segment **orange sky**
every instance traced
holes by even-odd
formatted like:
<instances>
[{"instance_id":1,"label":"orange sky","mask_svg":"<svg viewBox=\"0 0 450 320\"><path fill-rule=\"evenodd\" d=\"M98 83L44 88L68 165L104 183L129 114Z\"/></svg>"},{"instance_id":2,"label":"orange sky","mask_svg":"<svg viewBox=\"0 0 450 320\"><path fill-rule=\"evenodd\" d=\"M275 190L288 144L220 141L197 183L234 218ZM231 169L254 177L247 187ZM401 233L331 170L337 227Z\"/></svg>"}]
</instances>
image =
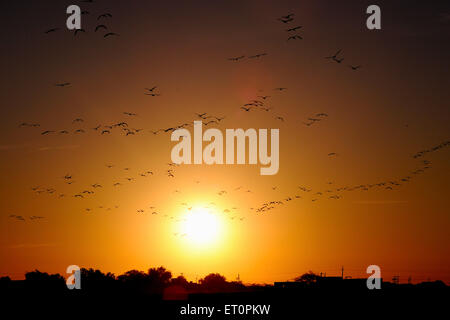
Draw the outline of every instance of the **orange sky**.
<instances>
[{"instance_id":1,"label":"orange sky","mask_svg":"<svg viewBox=\"0 0 450 320\"><path fill-rule=\"evenodd\" d=\"M91 12L81 22L87 33L75 36L64 28L66 3L12 4L0 13L6 26L0 34L4 47L0 61L1 102L0 137L0 274L19 279L31 269L63 274L69 264L96 268L118 274L134 268L143 270L160 265L191 280L216 271L233 280L238 274L244 282L266 283L290 279L309 270L339 275L342 265L349 276L364 276L367 265L379 265L385 280L400 274L400 281L441 279L450 284L449 193L449 152L447 147L414 160L413 154L449 140L449 33L448 6L438 1L434 8L383 3L383 30L365 30L365 2L338 6L322 0L301 4L294 1L238 1L168 4L143 2L112 4L100 1L81 7ZM183 165L173 168L175 178L168 177L171 147L170 134L153 135L150 131L196 120L195 112L227 117L215 128L280 128L280 170L276 176L260 176L259 165ZM220 219L223 232L216 243L208 247L191 246L186 238L174 235L191 207L209 207ZM329 193L343 198L331 200L325 190L401 179L412 175L411 181L388 190L384 187ZM143 132L127 137L117 128L109 135L100 135L90 128L124 121ZM109 11L114 17L104 22L118 37L105 39L94 31L97 15ZM260 95L271 95L264 103L273 110L244 112L240 107ZM265 202L297 196L302 196L261 214L254 211ZM301 24L303 40L287 42L286 28ZM268 56L231 63L227 58L268 52ZM323 59L340 48L345 59L342 65ZM321 112L329 116L309 127L302 123ZM276 18L294 11L296 19L286 26ZM43 130L69 130L69 135L40 135ZM36 194L31 187L54 188L55 194ZM155 86L161 97L146 97L144 88ZM411 174L423 165L423 159L432 162L424 174ZM18 128L21 122L40 123L40 128ZM96 191L83 199L73 197L83 190ZM54 87L55 82L71 82L67 88ZM75 183L68 185L63 177L71 174ZM54 27L63 28L51 35L43 32ZM25 216L25 221L9 218L11 214ZM353 72L347 64L364 66ZM140 173L154 171L154 176L142 177ZM314 190L308 193L300 190L298 185ZM281 93L272 90L277 87L289 88ZM77 117L85 120L80 124L72 124ZM82 127L86 134L72 133ZM46 218L30 220L31 215ZM104 187L92 189L94 183ZM137 113L127 117L123 112ZM282 115L284 122L274 119Z\"/></svg>"}]
</instances>

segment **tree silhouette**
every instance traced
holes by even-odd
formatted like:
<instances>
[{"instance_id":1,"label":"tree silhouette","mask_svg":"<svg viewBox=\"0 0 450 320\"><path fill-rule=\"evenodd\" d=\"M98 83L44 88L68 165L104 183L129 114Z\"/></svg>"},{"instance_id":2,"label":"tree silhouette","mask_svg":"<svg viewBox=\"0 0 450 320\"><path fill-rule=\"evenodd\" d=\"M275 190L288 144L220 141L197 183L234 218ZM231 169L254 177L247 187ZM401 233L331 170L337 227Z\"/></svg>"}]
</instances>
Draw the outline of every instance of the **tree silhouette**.
<instances>
[{"instance_id":1,"label":"tree silhouette","mask_svg":"<svg viewBox=\"0 0 450 320\"><path fill-rule=\"evenodd\" d=\"M316 274L311 271L308 272L294 279L294 281L299 282L305 283L305 284L309 285L313 283L317 282L318 278L320 278L320 276Z\"/></svg>"},{"instance_id":2,"label":"tree silhouette","mask_svg":"<svg viewBox=\"0 0 450 320\"><path fill-rule=\"evenodd\" d=\"M172 275L170 271L166 270L163 266L156 268L150 268L148 271L148 278L152 286L161 289L165 288L169 284L171 279L172 279Z\"/></svg>"},{"instance_id":3,"label":"tree silhouette","mask_svg":"<svg viewBox=\"0 0 450 320\"><path fill-rule=\"evenodd\" d=\"M172 286L173 285L174 285L182 287L186 289L189 287L189 283L186 278L182 275L179 276L175 278L172 278L170 282Z\"/></svg>"},{"instance_id":4,"label":"tree silhouette","mask_svg":"<svg viewBox=\"0 0 450 320\"><path fill-rule=\"evenodd\" d=\"M201 287L207 291L212 292L225 291L228 287L228 283L226 280L226 278L218 273L211 273L204 278L199 280Z\"/></svg>"}]
</instances>

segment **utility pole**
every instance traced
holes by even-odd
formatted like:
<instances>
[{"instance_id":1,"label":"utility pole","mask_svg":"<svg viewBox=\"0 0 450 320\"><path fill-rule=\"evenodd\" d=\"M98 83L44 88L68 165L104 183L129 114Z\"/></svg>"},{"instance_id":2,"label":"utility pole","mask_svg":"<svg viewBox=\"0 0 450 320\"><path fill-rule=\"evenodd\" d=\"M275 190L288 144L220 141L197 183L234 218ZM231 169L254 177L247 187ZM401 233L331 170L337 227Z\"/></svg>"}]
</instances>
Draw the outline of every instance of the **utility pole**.
<instances>
[{"instance_id":1,"label":"utility pole","mask_svg":"<svg viewBox=\"0 0 450 320\"><path fill-rule=\"evenodd\" d=\"M341 276L343 280L344 278L344 268L342 265L341 272Z\"/></svg>"}]
</instances>

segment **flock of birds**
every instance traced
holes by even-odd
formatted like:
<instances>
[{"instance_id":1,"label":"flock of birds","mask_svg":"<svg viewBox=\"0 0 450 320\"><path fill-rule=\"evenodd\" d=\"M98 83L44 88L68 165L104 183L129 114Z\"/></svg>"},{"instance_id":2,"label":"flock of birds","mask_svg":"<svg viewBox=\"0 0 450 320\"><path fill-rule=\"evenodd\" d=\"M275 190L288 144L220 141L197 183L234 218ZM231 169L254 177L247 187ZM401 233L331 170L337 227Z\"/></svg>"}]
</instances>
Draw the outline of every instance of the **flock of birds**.
<instances>
[{"instance_id":1,"label":"flock of birds","mask_svg":"<svg viewBox=\"0 0 450 320\"><path fill-rule=\"evenodd\" d=\"M299 186L286 195L274 198L256 206L248 207L249 212L260 214L265 213L292 202L306 199L312 202L327 200L341 200L346 192L367 191L374 189L394 190L404 184L411 182L413 178L431 168L431 162L427 160L422 160L417 168L406 175L396 178L386 179L382 181L348 186L334 186L334 182L328 182L328 187L322 190L313 190L305 186ZM96 132L101 135L110 135L114 130L118 130L126 136L132 136L139 133L148 132L154 135L165 133L170 133L178 129L191 127L193 122L182 122L164 128L152 129L133 128L129 124L129 118L137 117L138 113L130 112L122 112L128 118L111 124L100 124L90 128L80 126L86 122L83 118L77 118L72 121L72 128L57 129L48 129L41 132L42 136L54 134L62 135L75 134L84 134L88 132ZM127 172L126 176L106 184L97 182L78 187L71 174L67 174L62 178L66 185L72 185L78 189L68 194L53 187L35 186L30 189L37 194L53 195L59 198L71 197L82 201L89 198L91 199L105 187L110 187L117 189L126 184L130 184L138 180L154 176L157 171L147 169L138 171L135 175L130 175L130 168L123 168L123 172ZM272 112L274 108L266 104L271 99L271 95L260 95L239 107L244 112L260 111ZM103 22L113 17L110 13L103 13L97 16L97 23L94 32L105 30L104 38L119 35L109 31L108 27ZM136 209L136 213L141 214L159 215L178 222L182 220L172 215L160 211L154 204L143 208ZM204 126L220 124L226 117L218 116L203 112L195 114L196 119L201 119ZM244 211L235 206L220 210L232 220L242 221L246 218L242 215ZM223 188L215 191L217 197L226 197L234 192L243 192L249 195L254 195L252 190L240 186L230 190ZM327 119L329 114L321 112L308 117L302 122L305 126L309 127ZM297 25L284 30L289 34L286 41L303 40L303 37L297 32L304 27ZM229 61L237 62L247 59L259 59L268 55L267 51L247 56L243 55L228 58ZM416 159L450 145L449 140L431 148L416 153L413 157ZM169 179L176 179L177 164L168 163L166 169L161 171ZM345 59L341 56L342 50L339 50L332 55L324 57L340 65ZM157 86L144 88L144 94L153 97L161 96ZM119 205L99 206L85 208L86 213L99 209L111 210L119 208ZM290 13L276 19L285 25L294 21L295 14ZM18 127L25 128L39 128L41 124L33 122L23 122ZM72 82L59 82L54 85L61 88L72 86ZM11 214L9 218L21 221L26 221L25 216ZM273 89L273 93L281 93L286 91L287 87L278 87ZM187 203L182 201L181 205L189 212L193 207ZM274 114L274 119L282 122L286 120L284 116ZM361 65L348 65L354 71L361 69ZM38 220L45 218L41 216L30 216L28 220ZM275 193L279 193L280 186L272 186L271 190ZM46 31L46 34L56 32L59 28L53 28ZM74 35L87 32L83 29L74 31ZM338 153L332 152L327 155L334 158ZM107 169L113 169L115 165L107 164ZM182 194L181 190L174 190L175 194ZM89 11L83 11L83 15L89 15ZM213 201L208 206L217 206ZM173 234L182 237L187 234ZM91 0L86 0L82 2L94 2ZM197 179L196 184L201 183Z\"/></svg>"},{"instance_id":2,"label":"flock of birds","mask_svg":"<svg viewBox=\"0 0 450 320\"><path fill-rule=\"evenodd\" d=\"M288 33L289 35L286 41L288 42L292 40L303 40L303 36L297 32L304 27L300 25L297 25L284 30L284 31ZM234 57L228 58L229 61L238 62L247 59L254 59L269 55L266 52L248 56L242 55ZM344 57L339 57L343 49L339 49L336 53L330 56L326 56L325 59L328 59L340 64L344 61ZM276 19L284 24L288 24L294 21L295 13L290 13ZM360 65L355 65L351 64L347 66L352 70L355 71L359 70L362 66Z\"/></svg>"},{"instance_id":3,"label":"flock of birds","mask_svg":"<svg viewBox=\"0 0 450 320\"><path fill-rule=\"evenodd\" d=\"M428 160L421 160L416 168L405 175L400 177L383 180L378 182L342 186L334 186L334 182L327 182L328 188L320 190L314 190L305 186L299 185L294 192L283 197L273 199L256 206L248 207L248 212L253 212L257 214L262 214L294 201L305 200L313 202L328 200L339 200L343 198L345 193L359 191L363 192L375 189L382 190L394 190L405 184L410 183L416 176L424 173L431 168L431 162ZM220 209L213 201L205 208L208 209L214 205L216 212L221 212L227 216L230 220L243 221L245 218L244 213L247 209L240 209L235 206L230 208ZM139 178L145 178L155 175L155 170L142 170L134 177L129 174L120 180L118 179L108 184L115 188L126 184L135 182ZM97 183L88 184L85 189L74 193L70 196L80 200L93 197L97 192L103 188L103 184ZM184 219L165 213L157 209L155 205L151 205L147 207L136 209L137 213L143 215L160 215L164 218L178 222ZM54 195L59 198L65 198L66 194L58 192L55 188L49 187L35 186L30 189L37 194L43 194ZM216 191L216 196L221 197L225 197L235 192L242 192L254 196L253 190L239 186L229 190L222 188ZM417 153L412 157L416 159L420 157L425 153L436 151L450 145L450 141L446 141L438 145ZM175 169L181 165L173 163L168 163L167 167L164 171L168 178L175 178ZM91 207L85 208L86 212L90 213L96 210L104 210L109 211L113 209L118 209L119 205L109 206L100 205L95 208ZM71 185L75 183L71 174L67 174L61 178L67 185ZM185 201L179 204L185 208L187 213L194 208ZM24 216L12 214L8 217L20 221L26 221ZM46 218L41 216L31 216L28 220L37 220ZM275 192L280 189L280 186L272 186L271 190ZM183 192L177 189L172 192L181 196ZM116 167L110 163L105 166L109 169ZM123 171L129 173L131 168L125 167ZM225 203L231 203L227 198ZM196 179L195 184L201 183ZM207 114L198 114L204 117Z\"/></svg>"},{"instance_id":4,"label":"flock of birds","mask_svg":"<svg viewBox=\"0 0 450 320\"><path fill-rule=\"evenodd\" d=\"M103 22L113 18L112 14L108 12L103 13L96 15L95 23L96 22L94 29L93 27L93 32L96 33L104 30L103 38L106 38L119 36L119 34L111 31L107 25ZM94 15L89 11L83 10L81 11L82 19L82 25L85 25L86 16ZM44 32L46 34L52 34L64 28L53 27L49 29ZM87 33L86 29L80 28L73 31L74 36L77 36L79 34L83 34ZM80 2L89 3L93 3L93 1L85 0Z\"/></svg>"},{"instance_id":5,"label":"flock of birds","mask_svg":"<svg viewBox=\"0 0 450 320\"><path fill-rule=\"evenodd\" d=\"M86 122L83 118L77 118L72 121L72 126L77 124L78 128L66 128L57 130L53 129L41 131L42 136L55 134L59 135L78 134L84 134L90 131L98 133L100 135L110 135L115 129L119 130L126 136L132 136L141 133L147 132L156 135L162 133L170 133L178 129L187 128L193 125L193 122L185 122L164 128L154 129L133 128L129 126L129 121L125 121L121 120L110 124L99 124L94 127L88 128L85 127L81 128L79 127ZM225 117L210 115L207 113L196 113L196 119L206 120L202 123L205 127L212 124L219 124ZM42 126L38 123L23 122L19 124L19 128L38 128ZM139 115L132 112L123 112L124 115L128 117L135 117Z\"/></svg>"}]
</instances>

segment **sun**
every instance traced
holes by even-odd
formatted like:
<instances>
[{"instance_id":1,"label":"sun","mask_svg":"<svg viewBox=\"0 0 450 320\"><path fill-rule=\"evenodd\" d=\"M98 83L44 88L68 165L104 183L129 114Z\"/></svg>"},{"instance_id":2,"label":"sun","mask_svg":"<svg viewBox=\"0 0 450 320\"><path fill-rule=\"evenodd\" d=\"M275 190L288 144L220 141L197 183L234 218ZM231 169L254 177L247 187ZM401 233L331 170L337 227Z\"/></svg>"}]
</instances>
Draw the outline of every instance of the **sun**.
<instances>
[{"instance_id":1,"label":"sun","mask_svg":"<svg viewBox=\"0 0 450 320\"><path fill-rule=\"evenodd\" d=\"M180 231L181 237L184 238L196 247L209 247L215 245L221 239L224 225L220 216L209 208L203 207L195 207L188 211L183 218Z\"/></svg>"}]
</instances>

